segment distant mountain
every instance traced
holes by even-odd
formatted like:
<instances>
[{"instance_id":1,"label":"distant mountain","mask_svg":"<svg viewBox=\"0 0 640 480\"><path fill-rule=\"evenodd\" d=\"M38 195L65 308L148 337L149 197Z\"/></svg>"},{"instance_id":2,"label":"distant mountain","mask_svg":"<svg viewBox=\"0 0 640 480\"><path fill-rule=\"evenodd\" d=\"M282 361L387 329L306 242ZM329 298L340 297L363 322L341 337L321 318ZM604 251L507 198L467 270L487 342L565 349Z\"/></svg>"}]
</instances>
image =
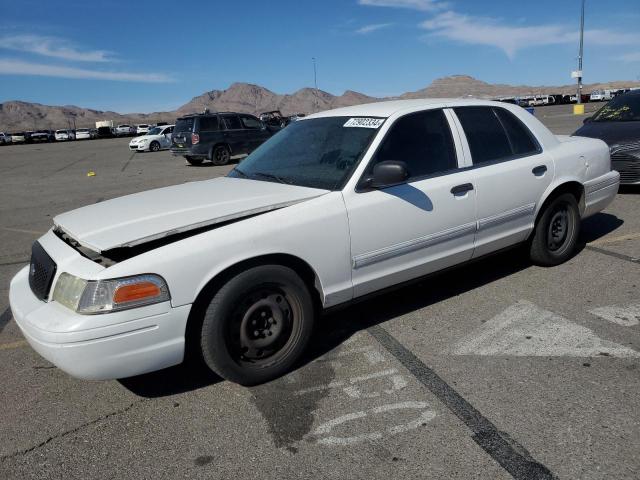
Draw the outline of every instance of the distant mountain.
<instances>
[{"instance_id":1,"label":"distant mountain","mask_svg":"<svg viewBox=\"0 0 640 480\"><path fill-rule=\"evenodd\" d=\"M94 127L96 121L111 120L115 123L154 123L160 121L172 122L179 116L208 109L212 111L233 111L257 114L264 111L279 110L286 115L311 112L390 99L439 98L470 96L480 98L491 98L537 94L560 94L575 93L576 85L552 86L515 86L489 83L464 75L455 75L434 80L428 87L417 91L405 93L397 97L377 98L349 90L338 96L319 90L304 88L291 94L278 94L258 85L243 83L235 83L225 90L212 90L196 97L175 111L163 112L123 114L109 111L101 111L73 106L50 106L18 101L10 101L0 104L0 131L68 128L74 124L78 127ZM586 85L583 91L611 88L640 87L640 82L619 81Z\"/></svg>"}]
</instances>

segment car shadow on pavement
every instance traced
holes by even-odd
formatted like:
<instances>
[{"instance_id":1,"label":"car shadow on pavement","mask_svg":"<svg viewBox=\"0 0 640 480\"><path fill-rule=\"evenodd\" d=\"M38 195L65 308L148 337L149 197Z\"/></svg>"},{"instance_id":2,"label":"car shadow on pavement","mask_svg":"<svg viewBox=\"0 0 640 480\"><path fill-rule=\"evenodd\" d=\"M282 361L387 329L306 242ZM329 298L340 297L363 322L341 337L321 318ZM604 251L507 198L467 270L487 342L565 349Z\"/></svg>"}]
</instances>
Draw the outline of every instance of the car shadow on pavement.
<instances>
[{"instance_id":1,"label":"car shadow on pavement","mask_svg":"<svg viewBox=\"0 0 640 480\"><path fill-rule=\"evenodd\" d=\"M195 362L190 362L154 372L133 377L118 380L119 383L134 394L146 398L154 398L170 396L195 390L209 386L223 381L223 379L213 373L203 365Z\"/></svg>"},{"instance_id":2,"label":"car shadow on pavement","mask_svg":"<svg viewBox=\"0 0 640 480\"><path fill-rule=\"evenodd\" d=\"M327 312L317 322L315 333L305 354L296 367L301 368L336 348L355 334L376 325L483 286L531 267L526 248L517 247L462 266L424 278L405 286L363 300L341 309ZM151 373L119 380L122 385L136 395L147 398L165 397L203 388L221 382L221 378L214 374L203 365L196 362L192 362ZM625 222L613 215L600 213L583 222L577 253L583 249L585 245L615 230Z\"/></svg>"}]
</instances>

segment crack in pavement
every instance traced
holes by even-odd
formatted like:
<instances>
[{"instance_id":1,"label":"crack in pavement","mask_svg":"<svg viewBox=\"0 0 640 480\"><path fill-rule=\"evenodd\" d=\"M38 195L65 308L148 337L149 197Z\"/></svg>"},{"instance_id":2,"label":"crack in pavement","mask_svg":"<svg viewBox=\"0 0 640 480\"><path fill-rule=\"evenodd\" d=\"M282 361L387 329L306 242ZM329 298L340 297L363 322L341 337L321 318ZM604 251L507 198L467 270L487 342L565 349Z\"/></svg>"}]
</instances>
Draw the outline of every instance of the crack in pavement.
<instances>
[{"instance_id":1,"label":"crack in pavement","mask_svg":"<svg viewBox=\"0 0 640 480\"><path fill-rule=\"evenodd\" d=\"M124 408L108 413L74 428L49 437L45 440L34 446L0 457L0 461L1 463L19 456L25 455L46 445L53 441L75 433L87 427L98 423L109 418L126 413L138 405L152 399L143 398L133 402Z\"/></svg>"}]
</instances>

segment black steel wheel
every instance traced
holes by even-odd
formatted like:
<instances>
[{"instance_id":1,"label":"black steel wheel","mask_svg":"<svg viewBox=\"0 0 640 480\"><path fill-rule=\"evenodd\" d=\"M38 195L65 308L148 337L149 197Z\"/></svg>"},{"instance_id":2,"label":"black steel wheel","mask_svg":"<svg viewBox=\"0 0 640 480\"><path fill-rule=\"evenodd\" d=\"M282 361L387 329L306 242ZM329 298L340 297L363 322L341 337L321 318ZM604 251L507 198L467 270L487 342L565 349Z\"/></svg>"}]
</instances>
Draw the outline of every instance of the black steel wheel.
<instances>
[{"instance_id":1,"label":"black steel wheel","mask_svg":"<svg viewBox=\"0 0 640 480\"><path fill-rule=\"evenodd\" d=\"M580 216L576 198L571 194L567 193L557 196L548 202L536 223L534 233L530 241L530 256L534 263L544 266L553 266L564 262L569 259L575 250L580 226Z\"/></svg>"},{"instance_id":2,"label":"black steel wheel","mask_svg":"<svg viewBox=\"0 0 640 480\"><path fill-rule=\"evenodd\" d=\"M223 145L217 145L212 151L211 156L211 160L214 165L219 166L225 165L229 163L231 156L230 151L227 146Z\"/></svg>"},{"instance_id":3,"label":"black steel wheel","mask_svg":"<svg viewBox=\"0 0 640 480\"><path fill-rule=\"evenodd\" d=\"M313 303L308 288L299 276L290 268L278 265L266 265L251 268L233 277L213 296L204 316L200 341L202 355L209 368L222 377L243 385L254 385L268 381L287 373L304 351L312 332L314 321Z\"/></svg>"}]
</instances>

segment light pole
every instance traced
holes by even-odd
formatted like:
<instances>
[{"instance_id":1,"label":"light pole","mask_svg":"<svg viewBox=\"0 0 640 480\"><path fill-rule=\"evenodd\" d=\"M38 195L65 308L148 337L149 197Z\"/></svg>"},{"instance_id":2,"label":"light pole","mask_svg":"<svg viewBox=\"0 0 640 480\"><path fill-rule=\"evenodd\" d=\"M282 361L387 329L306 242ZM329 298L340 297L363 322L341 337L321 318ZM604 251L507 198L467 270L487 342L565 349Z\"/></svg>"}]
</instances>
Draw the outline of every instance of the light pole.
<instances>
[{"instance_id":1,"label":"light pole","mask_svg":"<svg viewBox=\"0 0 640 480\"><path fill-rule=\"evenodd\" d=\"M580 33L580 44L578 60L577 95L577 104L582 104L582 76L583 64L584 42L584 28L585 6L585 0L582 0L581 16Z\"/></svg>"},{"instance_id":2,"label":"light pole","mask_svg":"<svg viewBox=\"0 0 640 480\"><path fill-rule=\"evenodd\" d=\"M313 66L314 74L315 97L314 104L314 112L317 111L318 107L318 96L317 77L316 58L312 57Z\"/></svg>"}]
</instances>

